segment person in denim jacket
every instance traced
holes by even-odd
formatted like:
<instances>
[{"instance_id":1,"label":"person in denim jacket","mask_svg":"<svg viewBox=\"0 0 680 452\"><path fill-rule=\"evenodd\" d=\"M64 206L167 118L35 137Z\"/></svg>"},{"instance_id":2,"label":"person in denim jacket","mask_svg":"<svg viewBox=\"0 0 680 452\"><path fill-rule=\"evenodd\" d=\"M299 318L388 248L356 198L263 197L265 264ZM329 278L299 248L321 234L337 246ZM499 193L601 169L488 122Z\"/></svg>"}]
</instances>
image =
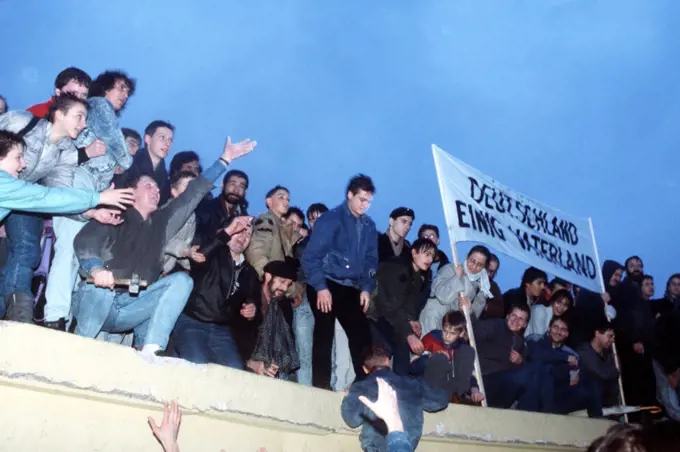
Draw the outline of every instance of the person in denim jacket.
<instances>
[{"instance_id":1,"label":"person in denim jacket","mask_svg":"<svg viewBox=\"0 0 680 452\"><path fill-rule=\"evenodd\" d=\"M310 290L309 299L315 318L313 354L313 386L330 389L331 371L331 356L336 316L347 334L355 373L360 379L363 374L362 352L371 342L371 332L365 313L369 306L371 292L375 289L378 258L376 226L372 219L365 214L372 200L375 188L371 179L363 174L350 179L346 192L346 201L323 215L317 220L302 257L302 268L307 278L307 283Z\"/></svg>"}]
</instances>

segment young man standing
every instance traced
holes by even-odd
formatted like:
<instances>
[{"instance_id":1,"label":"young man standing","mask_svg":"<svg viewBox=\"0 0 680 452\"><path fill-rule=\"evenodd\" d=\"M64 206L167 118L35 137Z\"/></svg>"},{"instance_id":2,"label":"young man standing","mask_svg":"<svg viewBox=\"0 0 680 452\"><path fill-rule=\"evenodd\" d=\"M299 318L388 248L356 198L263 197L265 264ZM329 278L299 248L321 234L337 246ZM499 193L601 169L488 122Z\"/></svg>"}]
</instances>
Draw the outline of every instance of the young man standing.
<instances>
[{"instance_id":1,"label":"young man standing","mask_svg":"<svg viewBox=\"0 0 680 452\"><path fill-rule=\"evenodd\" d=\"M315 317L313 356L313 380L316 387L330 389L331 371L331 355L336 317L347 334L355 373L359 378L364 374L362 353L371 343L370 327L365 313L370 303L370 295L376 285L375 277L378 265L377 234L374 221L365 214L374 196L375 188L371 179L363 174L350 179L346 192L346 201L323 215L316 222L308 244L302 256L302 264L310 291L310 301Z\"/></svg>"},{"instance_id":2,"label":"young man standing","mask_svg":"<svg viewBox=\"0 0 680 452\"><path fill-rule=\"evenodd\" d=\"M154 179L160 190L161 194L160 203L163 204L170 198L170 187L169 176L165 164L165 160L171 149L173 143L175 127L167 121L157 120L150 123L145 129L144 138L145 147L141 149L135 154L132 165L124 174L124 178L126 186L131 181L136 179L141 175L146 175Z\"/></svg>"},{"instance_id":3,"label":"young man standing","mask_svg":"<svg viewBox=\"0 0 680 452\"><path fill-rule=\"evenodd\" d=\"M378 235L378 247L379 261L382 262L396 257L400 257L407 263L410 259L410 255L409 251L410 245L406 238L416 217L412 209L405 207L400 207L393 210L390 215L388 231Z\"/></svg>"},{"instance_id":4,"label":"young man standing","mask_svg":"<svg viewBox=\"0 0 680 452\"><path fill-rule=\"evenodd\" d=\"M78 162L78 153L72 140L76 138L85 127L88 109L88 103L72 95L67 94L55 98L45 119L35 120L29 112L16 111L0 116L0 129L21 134L26 143L24 154L26 169L20 173L20 179L34 183L41 181L43 185L50 187L64 187L71 186L74 172ZM9 251L6 265L2 269L3 283L0 289L3 294L3 300L13 307L7 319L31 324L33 317L33 296L31 290L31 284L33 273L40 261L40 239L43 228L43 218L39 215L15 212L6 218L5 223ZM4 312L4 305L0 310Z\"/></svg>"},{"instance_id":5,"label":"young man standing","mask_svg":"<svg viewBox=\"0 0 680 452\"><path fill-rule=\"evenodd\" d=\"M246 259L255 269L260 277L263 278L265 265L272 261L283 261L287 258L293 258L293 246L301 237L299 233L294 231L292 225L286 225L283 218L287 213L289 208L290 196L288 189L278 185L268 191L265 198L265 202L268 210L254 221L254 230L250 245L246 251Z\"/></svg>"}]
</instances>

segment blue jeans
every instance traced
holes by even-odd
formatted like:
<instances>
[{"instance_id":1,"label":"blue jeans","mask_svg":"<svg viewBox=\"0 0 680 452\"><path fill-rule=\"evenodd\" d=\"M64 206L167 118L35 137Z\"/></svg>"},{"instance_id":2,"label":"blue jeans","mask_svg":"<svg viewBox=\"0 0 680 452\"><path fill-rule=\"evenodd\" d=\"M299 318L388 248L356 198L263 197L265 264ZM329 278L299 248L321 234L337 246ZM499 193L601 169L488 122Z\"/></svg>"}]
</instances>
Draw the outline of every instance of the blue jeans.
<instances>
[{"instance_id":1,"label":"blue jeans","mask_svg":"<svg viewBox=\"0 0 680 452\"><path fill-rule=\"evenodd\" d=\"M489 406L496 408L508 408L517 400L517 410L550 413L554 412L554 386L551 380L551 376L546 366L535 362L529 362L512 369L484 375L483 379Z\"/></svg>"},{"instance_id":2,"label":"blue jeans","mask_svg":"<svg viewBox=\"0 0 680 452\"><path fill-rule=\"evenodd\" d=\"M119 333L134 330L135 345L157 345L164 349L167 345L170 334L187 301L193 287L193 280L185 273L179 272L156 281L136 296L132 296L126 292L118 292L103 288L98 288L91 284L82 283L75 297L74 304L74 311L77 322L75 333L82 336L94 338L102 331L109 333Z\"/></svg>"},{"instance_id":3,"label":"blue jeans","mask_svg":"<svg viewBox=\"0 0 680 452\"><path fill-rule=\"evenodd\" d=\"M243 369L243 363L231 331L228 326L206 323L197 320L182 313L178 319L173 332L173 342L179 357L191 362L199 364L213 363L233 368Z\"/></svg>"},{"instance_id":4,"label":"blue jeans","mask_svg":"<svg viewBox=\"0 0 680 452\"><path fill-rule=\"evenodd\" d=\"M308 298L305 293L301 305L294 309L293 326L296 343L296 347L300 363L300 367L297 372L297 379L298 383L308 386L312 386L312 358L313 344L314 322L314 316Z\"/></svg>"},{"instance_id":5,"label":"blue jeans","mask_svg":"<svg viewBox=\"0 0 680 452\"><path fill-rule=\"evenodd\" d=\"M2 299L0 303L0 319L5 313L5 306L4 299L14 291L31 294L31 281L40 262L41 252L40 242L43 228L43 219L40 215L18 213L14 212L4 220L7 236L7 261L0 274L0 295Z\"/></svg>"}]
</instances>

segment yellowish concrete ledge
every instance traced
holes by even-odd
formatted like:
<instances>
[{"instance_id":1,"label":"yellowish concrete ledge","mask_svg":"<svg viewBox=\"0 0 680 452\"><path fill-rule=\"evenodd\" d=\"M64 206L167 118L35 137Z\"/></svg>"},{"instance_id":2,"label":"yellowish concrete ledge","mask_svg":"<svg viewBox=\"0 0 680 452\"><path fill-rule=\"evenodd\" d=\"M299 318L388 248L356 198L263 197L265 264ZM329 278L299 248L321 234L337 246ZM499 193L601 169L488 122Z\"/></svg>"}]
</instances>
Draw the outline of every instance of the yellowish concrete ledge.
<instances>
[{"instance_id":1,"label":"yellowish concrete ledge","mask_svg":"<svg viewBox=\"0 0 680 452\"><path fill-rule=\"evenodd\" d=\"M342 395L213 365L196 365L180 360L158 363L145 361L132 349L33 326L0 321L0 447L0 451L159 451L160 447L154 440L146 423L147 416L154 415L159 421L162 402L174 399L179 402L184 413L180 437L181 451L257 451L264 446L268 452L341 451L360 451L358 433L344 425L339 409ZM427 416L419 451L459 450L463 451L540 450L571 451L585 448L595 438L604 433L611 423L586 419L452 405L446 411Z\"/></svg>"}]
</instances>

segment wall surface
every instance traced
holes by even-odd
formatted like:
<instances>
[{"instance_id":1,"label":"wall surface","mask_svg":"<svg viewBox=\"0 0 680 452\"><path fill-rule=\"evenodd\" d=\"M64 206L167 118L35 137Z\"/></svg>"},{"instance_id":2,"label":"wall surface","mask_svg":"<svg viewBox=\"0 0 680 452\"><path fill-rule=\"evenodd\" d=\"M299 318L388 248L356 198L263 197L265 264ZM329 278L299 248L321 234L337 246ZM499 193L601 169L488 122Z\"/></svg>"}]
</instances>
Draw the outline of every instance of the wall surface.
<instances>
[{"instance_id":1,"label":"wall surface","mask_svg":"<svg viewBox=\"0 0 680 452\"><path fill-rule=\"evenodd\" d=\"M0 451L160 451L150 432L146 418L151 415L160 423L162 401L177 400L184 411L179 443L183 451L219 451L254 452L264 447L268 452L341 451L359 451L358 432L346 427L338 410L343 395L314 389L213 365L193 365L182 360L162 359L152 362L146 361L131 349L32 326L0 321ZM591 440L605 432L610 422L452 405L444 412L427 416L419 451L571 450L583 449Z\"/></svg>"}]
</instances>

